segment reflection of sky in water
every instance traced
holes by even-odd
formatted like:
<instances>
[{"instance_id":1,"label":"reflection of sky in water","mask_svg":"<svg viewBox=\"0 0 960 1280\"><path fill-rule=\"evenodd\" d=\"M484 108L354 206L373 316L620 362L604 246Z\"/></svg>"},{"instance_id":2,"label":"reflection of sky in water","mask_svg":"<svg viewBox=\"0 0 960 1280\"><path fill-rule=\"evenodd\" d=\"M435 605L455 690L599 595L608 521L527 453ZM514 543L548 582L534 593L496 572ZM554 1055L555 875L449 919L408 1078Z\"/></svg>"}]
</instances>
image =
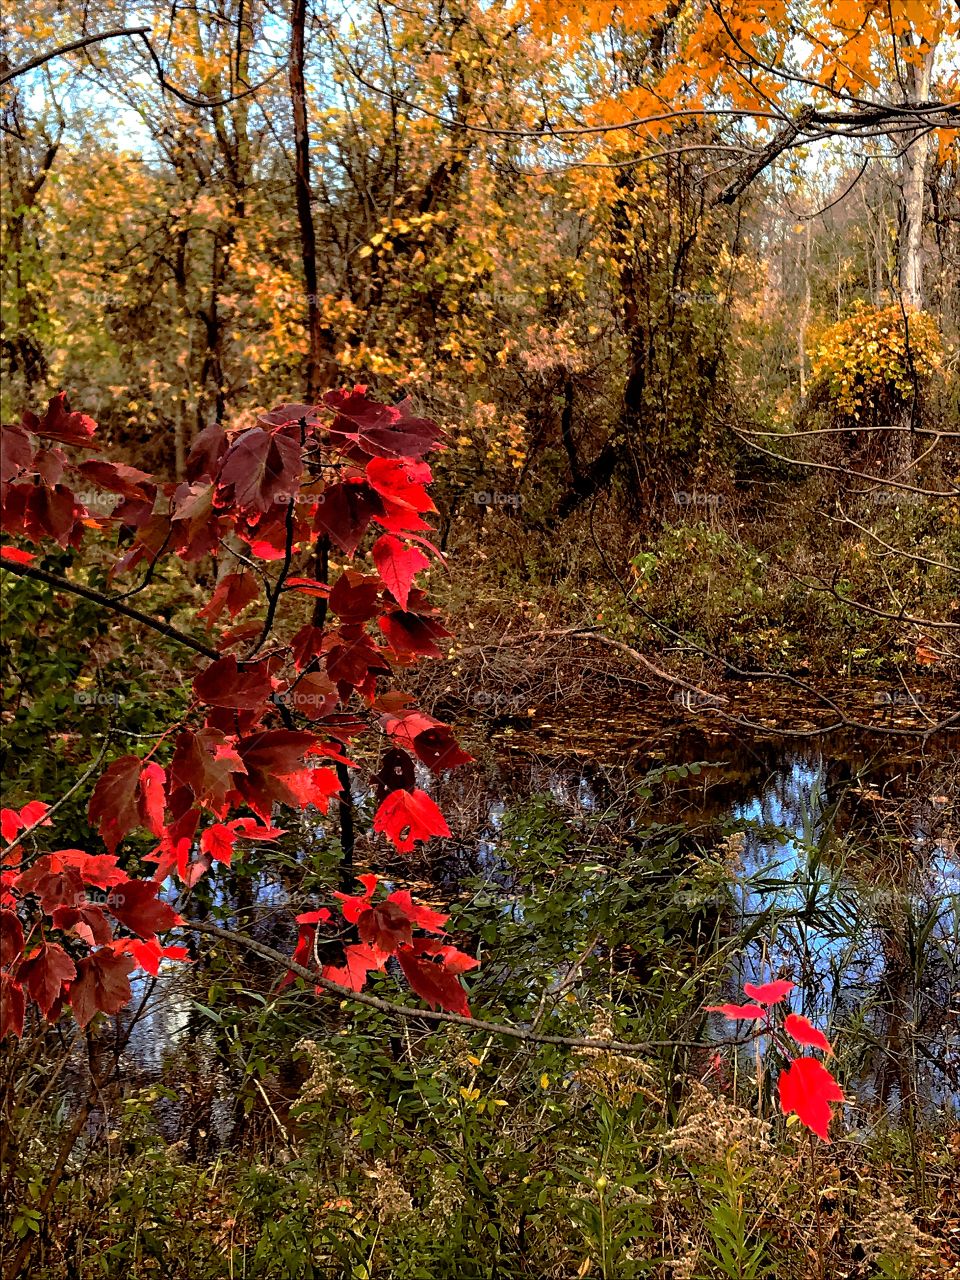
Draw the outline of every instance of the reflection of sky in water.
<instances>
[{"instance_id":1,"label":"reflection of sky in water","mask_svg":"<svg viewBox=\"0 0 960 1280\"><path fill-rule=\"evenodd\" d=\"M944 1003L957 983L957 899L960 871L954 846L932 842L925 834L921 816L926 796L914 801L909 840L924 873L911 894L865 889L862 864L859 881L830 870L829 806L838 798L829 793L827 765L817 751L792 754L785 751L764 781L746 780L741 798L731 800L726 814L745 832L734 896L741 923L745 928L768 912L771 920L760 923L757 938L738 953L731 976L729 997L740 1001L742 982L788 977L797 984L790 1003L826 1031L850 1022L878 991L886 976L890 921L901 923L905 913L940 912L926 945L938 953L940 969L924 980L941 987L947 972ZM475 831L451 855L444 879L454 886L466 875L479 876L489 890L502 890L501 911L508 918L523 919L523 904L510 891L510 878L501 853L504 822L510 809L533 795L548 795L568 814L590 815L601 806L600 794L585 772L531 761L530 771L511 795L486 796ZM152 1073L160 1070L163 1056L189 1033L191 971L166 964L127 1049L140 1068ZM289 893L278 878L263 875L254 886L253 901L267 914L284 914L290 906ZM227 877L214 876L213 901L221 909L231 906ZM956 1101L928 1073L926 1096L941 1101ZM719 1039L729 1036L731 1024L719 1017L711 1024ZM908 1006L926 995L926 986L919 996L905 989L902 997ZM418 768L418 784L434 790L426 771ZM354 798L360 805L370 798L367 791L355 787ZM147 986L142 976L134 993L137 999ZM868 1081L859 1089L862 1097L870 1093ZM867 843L867 858L879 856Z\"/></svg>"},{"instance_id":2,"label":"reflection of sky in water","mask_svg":"<svg viewBox=\"0 0 960 1280\"><path fill-rule=\"evenodd\" d=\"M889 886L868 861L857 878L831 872L825 770L822 759L794 759L777 772L755 795L732 806L731 817L750 825L745 832L736 898L743 925L769 910L777 926L761 928L758 938L737 957L731 984L732 999L743 1000L742 984L787 976L798 985L787 1002L826 1030L854 1019L878 995L906 1019L920 1048L935 1054L948 1051L943 1018L935 1019L936 1031L927 1034L915 1025L920 1007L929 1000L941 1001L944 1014L958 975L958 892L960 868L954 846L931 841L917 812L908 822L909 852L914 855L915 879L901 888ZM928 921L933 924L922 950L928 968L917 984L911 970L899 981L886 970L890 953L901 960L892 934L905 931L911 915L917 922L914 934ZM922 1054L914 1065L922 1097L935 1106L957 1106L957 1094ZM856 1084L862 1101L876 1092L870 1071ZM883 1044L882 1010L867 1014ZM714 1027L721 1036L728 1034L731 1024L718 1017ZM881 856L868 845L864 851L869 860ZM895 1088L886 1101L900 1101Z\"/></svg>"}]
</instances>

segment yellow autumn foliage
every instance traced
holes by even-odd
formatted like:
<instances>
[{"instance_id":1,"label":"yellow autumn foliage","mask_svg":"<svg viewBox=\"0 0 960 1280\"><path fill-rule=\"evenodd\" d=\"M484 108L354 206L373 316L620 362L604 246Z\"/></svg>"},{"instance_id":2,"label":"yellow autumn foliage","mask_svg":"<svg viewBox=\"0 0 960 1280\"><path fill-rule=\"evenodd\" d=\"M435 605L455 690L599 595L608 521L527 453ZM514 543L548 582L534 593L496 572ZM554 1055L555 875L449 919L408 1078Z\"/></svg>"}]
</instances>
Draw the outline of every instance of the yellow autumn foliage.
<instances>
[{"instance_id":1,"label":"yellow autumn foliage","mask_svg":"<svg viewBox=\"0 0 960 1280\"><path fill-rule=\"evenodd\" d=\"M902 405L913 395L916 382L923 383L939 368L942 360L942 343L936 320L926 312L914 311L904 314L898 304L878 308L859 302L849 316L823 332L812 354L813 377L827 390L838 415L856 420Z\"/></svg>"}]
</instances>

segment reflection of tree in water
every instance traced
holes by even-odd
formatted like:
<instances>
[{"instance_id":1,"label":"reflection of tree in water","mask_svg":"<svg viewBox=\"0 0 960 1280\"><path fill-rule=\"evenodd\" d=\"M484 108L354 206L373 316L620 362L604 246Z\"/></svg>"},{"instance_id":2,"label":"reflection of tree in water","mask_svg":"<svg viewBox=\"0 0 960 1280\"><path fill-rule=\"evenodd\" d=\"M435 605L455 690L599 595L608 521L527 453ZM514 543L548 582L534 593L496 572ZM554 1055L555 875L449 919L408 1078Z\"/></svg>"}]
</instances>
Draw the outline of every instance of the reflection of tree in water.
<instances>
[{"instance_id":1,"label":"reflection of tree in water","mask_svg":"<svg viewBox=\"0 0 960 1280\"><path fill-rule=\"evenodd\" d=\"M861 1033L846 1038L863 1049L854 1067L863 1098L885 1108L926 1106L960 1092L956 1050L950 1046L951 1000L960 985L960 948L957 941L958 868L955 840L960 772L951 744L911 750L908 742L892 738L866 742L850 733L805 741L747 740L700 731L695 725L674 736L669 760L714 762L714 767L659 790L653 812L660 822L682 821L693 837L676 842L677 871L694 843L700 851L716 850L724 835L719 821L733 815L751 823L743 847L744 877L756 880L741 902L745 920L765 912L775 927L772 946L755 945L746 951L734 982L780 970L796 980L808 1015ZM546 755L511 757L496 779L497 803L517 804L534 791L548 792L572 813L583 810L585 786L593 812L616 806L630 813L630 788L664 756L645 739L615 765ZM688 911L687 941L701 940L714 924L701 909ZM660 893L670 876L656 882Z\"/></svg>"},{"instance_id":2,"label":"reflection of tree in water","mask_svg":"<svg viewBox=\"0 0 960 1280\"><path fill-rule=\"evenodd\" d=\"M680 729L665 749L663 737L646 732L603 759L572 752L575 736L560 744L494 743L475 768L429 782L457 835L425 854L383 862L382 852L359 844L360 857L421 895L453 901L463 886L478 884L509 913L522 913L502 851L504 816L530 806L532 796L550 797L574 859L585 855L614 869L624 850L643 871L636 879L628 913L635 919L674 900L662 943L637 948L601 939L590 962L629 974L641 987L670 947L703 965L744 928L759 924L756 941L744 948L730 987L775 971L798 982L797 1009L826 1026L851 1029L840 1045L846 1056L859 1044L860 1059L846 1063L861 1100L885 1107L918 1107L960 1091L956 1050L949 1045L950 1006L958 981L956 832L958 776L955 758L945 751L911 754L900 741L880 741L873 750L848 738L752 741L691 726ZM204 1130L208 1135L232 1129L231 1143L242 1139L248 1120L241 1101L245 1086L225 1035L186 1002L188 989L201 1001L210 978L240 979L246 992L269 992L277 975L253 955L209 960L183 974L166 972L132 1037L126 1058L150 1078L163 1071L156 1045L178 1073L217 1075L219 1089L203 1097ZM297 856L308 866L327 841L319 827L315 833L291 832L291 863L270 876L230 871L199 886L190 910L197 916L225 913L260 940L289 953L296 938L289 903L299 901ZM744 828L734 885L701 901L688 892L691 870L704 860L722 864L731 825ZM339 1017L326 1002L314 1002L303 1016L322 1035ZM650 770L703 761L698 773L674 778L662 771L653 787L645 783ZM704 1003L717 995L715 977L702 992ZM199 1048L195 1061L179 1053L186 1044ZM480 988L492 975L484 969L473 981Z\"/></svg>"}]
</instances>

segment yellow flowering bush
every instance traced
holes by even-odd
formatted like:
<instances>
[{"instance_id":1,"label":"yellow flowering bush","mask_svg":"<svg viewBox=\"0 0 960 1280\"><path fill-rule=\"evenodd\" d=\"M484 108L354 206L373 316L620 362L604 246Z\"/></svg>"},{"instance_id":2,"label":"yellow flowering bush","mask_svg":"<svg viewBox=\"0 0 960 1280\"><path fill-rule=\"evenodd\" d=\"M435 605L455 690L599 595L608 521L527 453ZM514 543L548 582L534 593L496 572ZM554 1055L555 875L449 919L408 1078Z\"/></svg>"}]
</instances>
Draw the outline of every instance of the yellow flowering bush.
<instances>
[{"instance_id":1,"label":"yellow flowering bush","mask_svg":"<svg viewBox=\"0 0 960 1280\"><path fill-rule=\"evenodd\" d=\"M942 357L942 343L935 319L924 311L908 312L909 334L899 304L883 307L874 307L860 302L849 317L826 329L812 354L813 376L827 391L838 414L845 418L858 420L894 410L908 402L914 391L914 376L922 383L939 367Z\"/></svg>"}]
</instances>

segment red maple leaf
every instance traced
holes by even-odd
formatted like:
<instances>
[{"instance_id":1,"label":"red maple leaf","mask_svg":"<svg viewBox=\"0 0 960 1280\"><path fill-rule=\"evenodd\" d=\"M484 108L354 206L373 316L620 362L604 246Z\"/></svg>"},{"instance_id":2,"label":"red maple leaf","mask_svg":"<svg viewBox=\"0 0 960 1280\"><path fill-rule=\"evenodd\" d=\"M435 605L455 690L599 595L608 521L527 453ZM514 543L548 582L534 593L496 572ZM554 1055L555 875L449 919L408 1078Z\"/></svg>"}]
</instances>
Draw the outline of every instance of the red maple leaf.
<instances>
[{"instance_id":1,"label":"red maple leaf","mask_svg":"<svg viewBox=\"0 0 960 1280\"><path fill-rule=\"evenodd\" d=\"M844 1102L844 1095L836 1079L817 1059L806 1057L791 1061L789 1068L781 1073L778 1082L778 1090L782 1109L785 1114L795 1112L803 1124L823 1140L829 1143L828 1129L832 1116L830 1102Z\"/></svg>"},{"instance_id":2,"label":"red maple leaf","mask_svg":"<svg viewBox=\"0 0 960 1280\"><path fill-rule=\"evenodd\" d=\"M349 479L327 487L322 495L314 517L314 529L317 534L325 535L348 556L353 556L372 518L382 516L384 509L383 502L374 489L364 479Z\"/></svg>"},{"instance_id":3,"label":"red maple leaf","mask_svg":"<svg viewBox=\"0 0 960 1280\"><path fill-rule=\"evenodd\" d=\"M752 983L745 983L743 988L747 996L757 1003L770 1006L781 1003L789 992L794 989L794 983L784 980L779 980L763 985L756 985Z\"/></svg>"},{"instance_id":4,"label":"red maple leaf","mask_svg":"<svg viewBox=\"0 0 960 1280\"><path fill-rule=\"evenodd\" d=\"M17 979L24 987L46 1017L60 995L64 982L68 983L76 977L77 971L73 961L58 943L44 943L21 963L17 972Z\"/></svg>"},{"instance_id":5,"label":"red maple leaf","mask_svg":"<svg viewBox=\"0 0 960 1280\"><path fill-rule=\"evenodd\" d=\"M373 826L376 832L386 834L400 852L411 852L417 840L425 841L435 836L450 836L451 832L439 809L427 793L419 789L413 791L397 790L389 794L380 805L375 816Z\"/></svg>"},{"instance_id":6,"label":"red maple leaf","mask_svg":"<svg viewBox=\"0 0 960 1280\"><path fill-rule=\"evenodd\" d=\"M416 926L430 932L441 933L448 917L424 905L414 903L408 890L400 890L391 894L387 900L400 906L405 913Z\"/></svg>"},{"instance_id":7,"label":"red maple leaf","mask_svg":"<svg viewBox=\"0 0 960 1280\"><path fill-rule=\"evenodd\" d=\"M360 916L357 922L358 935L363 942L386 954L392 954L402 945L410 945L413 940L413 922L407 913L399 903L388 899L365 910Z\"/></svg>"},{"instance_id":8,"label":"red maple leaf","mask_svg":"<svg viewBox=\"0 0 960 1280\"><path fill-rule=\"evenodd\" d=\"M262 710L272 694L273 684L269 670L269 662L263 661L240 668L235 657L231 655L213 662L195 677L193 687L198 700L205 704L236 710Z\"/></svg>"},{"instance_id":9,"label":"red maple leaf","mask_svg":"<svg viewBox=\"0 0 960 1280\"><path fill-rule=\"evenodd\" d=\"M298 491L302 465L299 431L294 427L292 435L288 427L268 433L259 427L252 427L242 432L228 448L220 463L218 494L221 505L235 504L239 508L267 513L276 502L288 502Z\"/></svg>"},{"instance_id":10,"label":"red maple leaf","mask_svg":"<svg viewBox=\"0 0 960 1280\"><path fill-rule=\"evenodd\" d=\"M0 910L0 966L5 968L17 961L23 953L24 945L24 932L20 921L15 911L5 908Z\"/></svg>"},{"instance_id":11,"label":"red maple leaf","mask_svg":"<svg viewBox=\"0 0 960 1280\"><path fill-rule=\"evenodd\" d=\"M83 904L77 907L57 907L52 914L54 927L66 933L71 933L91 946L109 945L113 940L113 932L102 910L97 905Z\"/></svg>"},{"instance_id":12,"label":"red maple leaf","mask_svg":"<svg viewBox=\"0 0 960 1280\"><path fill-rule=\"evenodd\" d=\"M35 554L26 550L8 545L0 546L0 559L6 560L12 563L24 564L28 564L37 558Z\"/></svg>"},{"instance_id":13,"label":"red maple leaf","mask_svg":"<svg viewBox=\"0 0 960 1280\"><path fill-rule=\"evenodd\" d=\"M95 420L80 412L71 412L67 400L66 392L61 391L49 400L47 408L43 416L38 418L33 412L28 411L23 414L23 426L34 434L63 443L92 448L96 447L93 443L92 438L96 430Z\"/></svg>"},{"instance_id":14,"label":"red maple leaf","mask_svg":"<svg viewBox=\"0 0 960 1280\"><path fill-rule=\"evenodd\" d=\"M439 1008L467 1017L471 1016L466 993L456 973L446 966L442 959L436 960L416 954L413 950L405 948L399 951L397 958L401 968L413 991L434 1008Z\"/></svg>"},{"instance_id":15,"label":"red maple leaf","mask_svg":"<svg viewBox=\"0 0 960 1280\"><path fill-rule=\"evenodd\" d=\"M472 762L474 758L460 748L451 729L443 725L435 725L416 735L413 740L413 749L420 760L436 773Z\"/></svg>"},{"instance_id":16,"label":"red maple leaf","mask_svg":"<svg viewBox=\"0 0 960 1280\"><path fill-rule=\"evenodd\" d=\"M804 1016L792 1013L784 1019L784 1030L799 1044L819 1049L827 1053L833 1053L831 1044L823 1032L814 1027Z\"/></svg>"},{"instance_id":17,"label":"red maple leaf","mask_svg":"<svg viewBox=\"0 0 960 1280\"><path fill-rule=\"evenodd\" d=\"M136 962L130 955L117 953L112 947L98 949L78 962L76 980L70 983L69 1001L77 1023L84 1029L98 1011L113 1015L131 1001L132 993L128 976L136 967Z\"/></svg>"},{"instance_id":18,"label":"red maple leaf","mask_svg":"<svg viewBox=\"0 0 960 1280\"><path fill-rule=\"evenodd\" d=\"M342 913L349 923L357 923L362 913L369 907L378 884L378 877L373 874L366 874L356 877L364 887L365 892L363 897L345 894L340 892L335 892L333 896L340 900Z\"/></svg>"},{"instance_id":19,"label":"red maple leaf","mask_svg":"<svg viewBox=\"0 0 960 1280\"><path fill-rule=\"evenodd\" d=\"M48 913L60 906L74 906L83 901L85 897L84 885L79 873L71 867L65 865L59 854L46 854L38 858L31 868L14 879L13 884L20 894L36 894L39 899L41 910Z\"/></svg>"},{"instance_id":20,"label":"red maple leaf","mask_svg":"<svg viewBox=\"0 0 960 1280\"><path fill-rule=\"evenodd\" d=\"M153 503L157 487L151 483L153 476L123 463L112 463L97 459L91 459L78 463L75 470L87 480L106 492L118 494L128 499L143 501Z\"/></svg>"},{"instance_id":21,"label":"red maple leaf","mask_svg":"<svg viewBox=\"0 0 960 1280\"><path fill-rule=\"evenodd\" d=\"M164 958L179 961L189 961L189 953L185 947L174 944L163 946L154 938L141 939L125 938L116 943L113 949L116 954L130 954L138 966L153 976L159 976L161 962Z\"/></svg>"},{"instance_id":22,"label":"red maple leaf","mask_svg":"<svg viewBox=\"0 0 960 1280\"><path fill-rule=\"evenodd\" d=\"M18 1037L22 1035L25 1011L25 999L22 985L6 974L0 974L0 1039L12 1034Z\"/></svg>"},{"instance_id":23,"label":"red maple leaf","mask_svg":"<svg viewBox=\"0 0 960 1280\"><path fill-rule=\"evenodd\" d=\"M148 938L165 931L182 922L181 918L168 903L156 900L161 885L156 881L134 880L128 880L112 888L105 905L108 911L125 926L143 938Z\"/></svg>"},{"instance_id":24,"label":"red maple leaf","mask_svg":"<svg viewBox=\"0 0 960 1280\"><path fill-rule=\"evenodd\" d=\"M253 818L239 818L224 824L215 824L205 829L201 836L200 845L201 852L210 855L213 860L221 862L226 865L230 864L235 843L238 838L266 841L273 841L285 833L282 829L269 826L262 826Z\"/></svg>"},{"instance_id":25,"label":"red maple leaf","mask_svg":"<svg viewBox=\"0 0 960 1280\"><path fill-rule=\"evenodd\" d=\"M430 561L421 551L406 544L392 534L384 534L373 544L372 555L381 579L402 610L406 610L410 589L418 572L423 569L429 567Z\"/></svg>"},{"instance_id":26,"label":"red maple leaf","mask_svg":"<svg viewBox=\"0 0 960 1280\"><path fill-rule=\"evenodd\" d=\"M329 596L329 608L345 623L358 626L372 618L380 611L378 599L382 586L381 580L374 576L368 576L353 570L346 570L338 578Z\"/></svg>"},{"instance_id":27,"label":"red maple leaf","mask_svg":"<svg viewBox=\"0 0 960 1280\"><path fill-rule=\"evenodd\" d=\"M766 1011L758 1005L752 1004L736 1005L731 1003L727 1003L722 1005L705 1007L705 1011L719 1012L729 1019L734 1020L748 1020L766 1017Z\"/></svg>"},{"instance_id":28,"label":"red maple leaf","mask_svg":"<svg viewBox=\"0 0 960 1280\"><path fill-rule=\"evenodd\" d=\"M150 763L144 765L138 756L123 756L111 764L99 778L88 805L88 819L97 829L112 854L125 836L139 825L159 835L162 830L163 802L160 787L165 776L160 766Z\"/></svg>"},{"instance_id":29,"label":"red maple leaf","mask_svg":"<svg viewBox=\"0 0 960 1280\"><path fill-rule=\"evenodd\" d=\"M226 811L228 794L233 790L235 774L242 773L244 765L236 749L236 740L217 729L209 728L196 732L188 729L178 736L168 773L168 790L171 801L180 789L186 789L196 801L208 807L219 816Z\"/></svg>"},{"instance_id":30,"label":"red maple leaf","mask_svg":"<svg viewBox=\"0 0 960 1280\"><path fill-rule=\"evenodd\" d=\"M203 617L211 628L225 609L232 619L259 596L259 585L253 573L244 571L228 574L220 579L208 604L198 611L198 617Z\"/></svg>"},{"instance_id":31,"label":"red maple leaf","mask_svg":"<svg viewBox=\"0 0 960 1280\"><path fill-rule=\"evenodd\" d=\"M344 950L345 961L342 966L325 965L320 973L323 978L354 991L360 991L365 984L367 974L374 970L381 970L385 967L387 956L367 944L348 945Z\"/></svg>"},{"instance_id":32,"label":"red maple leaf","mask_svg":"<svg viewBox=\"0 0 960 1280\"><path fill-rule=\"evenodd\" d=\"M194 481L203 477L212 478L217 474L219 461L228 447L228 440L225 432L219 424L213 423L204 429L195 440L186 461L186 476L189 481Z\"/></svg>"},{"instance_id":33,"label":"red maple leaf","mask_svg":"<svg viewBox=\"0 0 960 1280\"><path fill-rule=\"evenodd\" d=\"M125 880L127 875L117 864L117 858L112 855L93 855L81 850L69 849L56 851L55 856L66 866L73 867L85 885L106 889Z\"/></svg>"},{"instance_id":34,"label":"red maple leaf","mask_svg":"<svg viewBox=\"0 0 960 1280\"><path fill-rule=\"evenodd\" d=\"M443 654L435 641L450 634L437 619L413 613L397 610L386 614L378 620L378 626L399 658L424 657L442 658Z\"/></svg>"},{"instance_id":35,"label":"red maple leaf","mask_svg":"<svg viewBox=\"0 0 960 1280\"><path fill-rule=\"evenodd\" d=\"M235 798L246 802L265 822L269 821L272 805L277 802L298 809L312 803L325 810L330 795L340 790L339 782L334 785L330 770L310 769L302 760L308 754L331 754L313 734L281 729L261 732L240 739L236 747L244 768L235 778Z\"/></svg>"},{"instance_id":36,"label":"red maple leaf","mask_svg":"<svg viewBox=\"0 0 960 1280\"><path fill-rule=\"evenodd\" d=\"M22 426L4 425L0 427L0 483L6 484L16 479L22 474L31 470L33 466L36 442Z\"/></svg>"},{"instance_id":37,"label":"red maple leaf","mask_svg":"<svg viewBox=\"0 0 960 1280\"><path fill-rule=\"evenodd\" d=\"M364 386L356 386L352 391L332 390L324 394L324 403L337 411L337 416L329 432L335 448L341 440L348 446L355 446L374 456L419 458L436 447L442 433L434 422L409 415L409 399L394 406L382 404L369 398Z\"/></svg>"},{"instance_id":38,"label":"red maple leaf","mask_svg":"<svg viewBox=\"0 0 960 1280\"><path fill-rule=\"evenodd\" d=\"M299 677L292 686L283 692L282 700L285 705L310 719L319 719L335 710L339 700L337 692L329 678L320 672L312 672Z\"/></svg>"}]
</instances>

